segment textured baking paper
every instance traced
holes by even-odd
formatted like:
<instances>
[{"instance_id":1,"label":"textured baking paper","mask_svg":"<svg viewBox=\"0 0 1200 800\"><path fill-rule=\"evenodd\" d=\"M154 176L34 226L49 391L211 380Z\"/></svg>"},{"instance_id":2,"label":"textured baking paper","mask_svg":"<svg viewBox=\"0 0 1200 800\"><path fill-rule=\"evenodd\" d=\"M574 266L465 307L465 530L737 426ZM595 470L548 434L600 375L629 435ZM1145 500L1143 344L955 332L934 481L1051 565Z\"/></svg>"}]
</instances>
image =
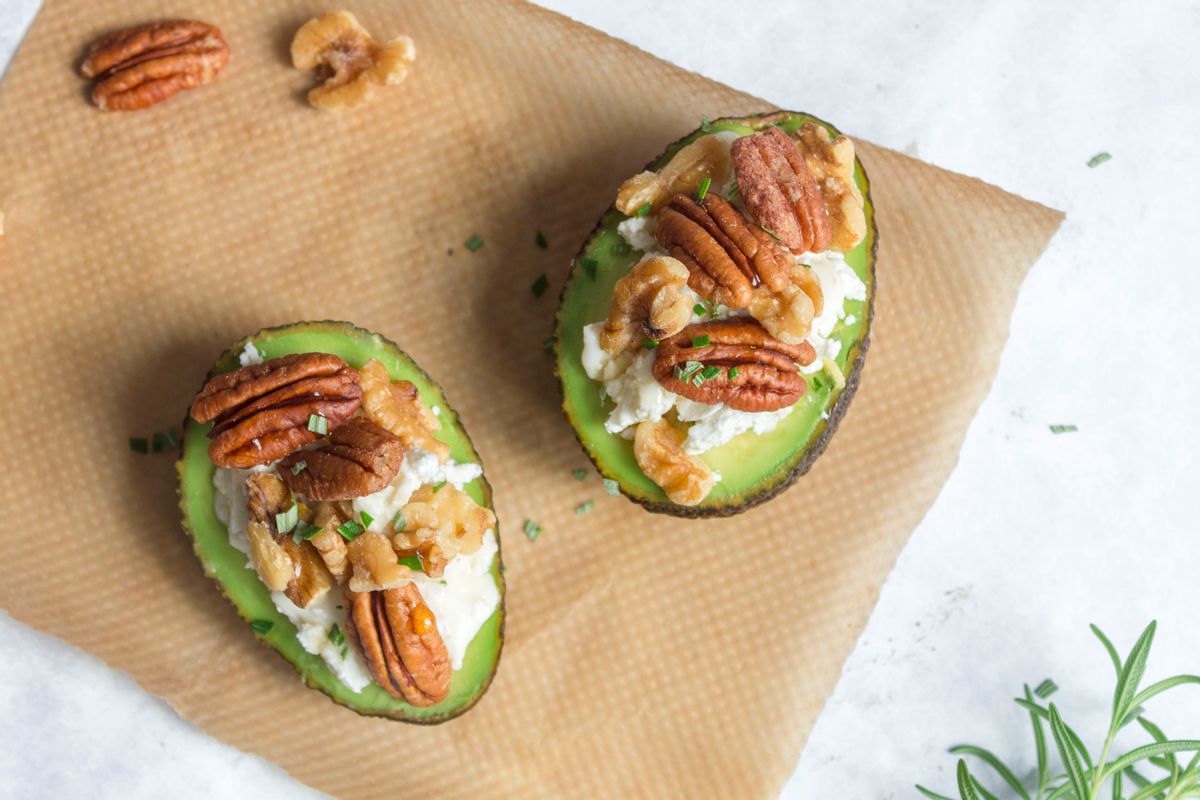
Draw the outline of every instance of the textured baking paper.
<instances>
[{"instance_id":1,"label":"textured baking paper","mask_svg":"<svg viewBox=\"0 0 1200 800\"><path fill-rule=\"evenodd\" d=\"M0 541L0 604L20 619L104 658L217 738L271 759L308 784L343 797L760 797L773 795L787 777L896 556L954 465L964 431L992 378L1018 286L1062 215L975 181L860 142L880 227L878 306L862 387L831 447L807 478L776 501L737 518L699 523L654 516L570 473L587 464L559 410L550 360L542 349L567 264L621 182L701 118L763 111L768 104L678 69L557 15L513 2L356 1L350 4L372 32L413 35L421 53L408 82L369 108L340 116L311 111L302 99L310 77L289 67L286 47L297 25L326 7L317 2L182 2L169 11L219 24L232 46L231 64L214 84L136 114L103 114L90 106L74 67L93 36L164 14L158 0L48 0L0 88L0 203L8 219L0 250L4 295L0 311L5 529ZM212 361L230 342L261 327L304 318L352 320L394 338L439 380L472 433L496 490L510 585L507 640L497 680L473 713L433 729L357 717L303 686L290 666L256 641L203 573L178 525L172 457L134 455L125 440L177 424ZM519 533L528 515L547 528L535 545ZM528 286L545 271L553 290L534 300ZM461 244L474 234L486 242L476 253ZM572 513L586 499L597 503L590 515Z\"/></svg>"}]
</instances>

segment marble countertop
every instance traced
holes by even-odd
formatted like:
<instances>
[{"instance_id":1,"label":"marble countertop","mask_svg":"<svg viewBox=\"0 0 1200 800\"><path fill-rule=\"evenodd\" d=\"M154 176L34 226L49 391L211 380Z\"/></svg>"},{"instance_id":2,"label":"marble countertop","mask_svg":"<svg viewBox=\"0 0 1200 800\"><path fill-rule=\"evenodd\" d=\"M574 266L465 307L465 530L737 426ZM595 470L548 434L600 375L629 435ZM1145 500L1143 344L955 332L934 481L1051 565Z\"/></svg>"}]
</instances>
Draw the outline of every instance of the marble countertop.
<instances>
[{"instance_id":1,"label":"marble countertop","mask_svg":"<svg viewBox=\"0 0 1200 800\"><path fill-rule=\"evenodd\" d=\"M1013 0L1006 3L848 0L838 3L719 2L715 0L600 4L583 0L544 0L545 4L669 60L772 101L835 121L848 132L1067 211L1067 221L1022 288L996 382L968 432L959 465L900 558L782 796L789 798L912 798L915 781L950 793L953 763L945 747L965 740L987 745L1027 768L1031 751L1026 722L1008 698L1049 675L1063 687L1055 699L1085 736L1101 736L1112 687L1111 668L1086 626L1096 621L1126 649L1150 618L1161 624L1149 676L1200 671L1200 630L1194 621L1200 516L1197 332L1189 313L1200 293L1196 130L1200 128L1200 7L1193 2L1119 3ZM132 681L89 655L0 615L0 798L318 797L275 766L212 740ZM1176 736L1200 737L1200 692L1180 688L1178 697L1150 706L1155 720ZM37 0L6 0L0 7L0 64L6 63L36 9ZM1049 425L1077 424L1076 433L1054 435ZM1112 160L1090 169L1087 160L1103 150Z\"/></svg>"}]
</instances>

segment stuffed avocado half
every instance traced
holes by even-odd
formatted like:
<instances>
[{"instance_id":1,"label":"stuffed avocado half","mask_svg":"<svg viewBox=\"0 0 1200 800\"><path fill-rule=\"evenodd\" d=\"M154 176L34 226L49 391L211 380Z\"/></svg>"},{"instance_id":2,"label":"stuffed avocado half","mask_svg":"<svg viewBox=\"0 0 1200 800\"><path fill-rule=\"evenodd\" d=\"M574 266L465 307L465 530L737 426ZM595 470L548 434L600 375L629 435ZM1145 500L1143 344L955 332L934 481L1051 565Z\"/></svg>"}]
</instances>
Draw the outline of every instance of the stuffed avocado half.
<instances>
[{"instance_id":1,"label":"stuffed avocado half","mask_svg":"<svg viewBox=\"0 0 1200 800\"><path fill-rule=\"evenodd\" d=\"M504 592L497 524L491 507L491 492L470 439L437 384L391 341L346 322L306 322L263 330L235 344L218 359L185 424L178 474L183 522L201 562L256 635L292 663L309 685L358 713L420 723L439 723L469 710L487 690L498 663L503 636Z\"/></svg>"},{"instance_id":2,"label":"stuffed avocado half","mask_svg":"<svg viewBox=\"0 0 1200 800\"><path fill-rule=\"evenodd\" d=\"M670 146L641 173L627 180L575 259L556 316L555 357L565 413L585 451L605 478L615 480L624 494L651 511L689 517L728 516L769 500L806 472L828 444L857 387L867 349L875 292L876 227L868 180L851 142L832 126L804 113L777 112L762 116L713 120Z\"/></svg>"}]
</instances>

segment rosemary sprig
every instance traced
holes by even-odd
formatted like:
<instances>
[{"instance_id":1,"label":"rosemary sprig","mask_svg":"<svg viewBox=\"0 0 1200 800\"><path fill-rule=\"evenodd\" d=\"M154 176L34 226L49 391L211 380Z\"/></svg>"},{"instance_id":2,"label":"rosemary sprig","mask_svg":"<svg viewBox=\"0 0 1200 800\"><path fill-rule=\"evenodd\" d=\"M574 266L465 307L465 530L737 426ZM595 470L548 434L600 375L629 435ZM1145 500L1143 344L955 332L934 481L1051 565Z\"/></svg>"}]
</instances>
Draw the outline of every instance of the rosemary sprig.
<instances>
[{"instance_id":1,"label":"rosemary sprig","mask_svg":"<svg viewBox=\"0 0 1200 800\"><path fill-rule=\"evenodd\" d=\"M1157 623L1151 622L1123 661L1109 638L1093 624L1090 628L1109 654L1117 676L1108 730L1095 762L1080 736L1064 720L1056 704L1043 705L1039 703L1059 689L1053 681L1045 680L1034 690L1027 684L1015 702L1028 712L1032 726L1038 767L1030 786L1019 780L1013 770L992 752L970 744L950 748L952 754L970 757L982 763L1022 800L1163 800L1177 800L1200 797L1200 740L1171 740L1160 728L1144 716L1144 704L1158 694L1185 684L1200 684L1200 675L1177 675L1152 684L1140 690ZM998 795L971 772L964 757L958 760L956 774L960 800L997 800ZM1136 721L1154 740L1110 760L1115 739L1121 730ZM955 800L918 785L915 790L930 800ZM1058 754L1058 769L1052 773L1049 742ZM1156 768L1164 773L1149 776L1138 770L1139 765ZM1194 753L1185 764L1178 755L1182 753Z\"/></svg>"}]
</instances>

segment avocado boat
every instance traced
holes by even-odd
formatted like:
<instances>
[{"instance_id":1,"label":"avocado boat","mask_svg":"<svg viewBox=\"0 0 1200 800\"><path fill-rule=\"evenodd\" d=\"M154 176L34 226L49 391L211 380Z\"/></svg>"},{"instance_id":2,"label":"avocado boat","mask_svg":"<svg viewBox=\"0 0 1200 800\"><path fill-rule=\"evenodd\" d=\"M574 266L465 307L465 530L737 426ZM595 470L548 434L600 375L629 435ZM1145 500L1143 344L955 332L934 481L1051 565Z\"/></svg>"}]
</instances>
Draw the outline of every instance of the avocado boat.
<instances>
[{"instance_id":1,"label":"avocado boat","mask_svg":"<svg viewBox=\"0 0 1200 800\"><path fill-rule=\"evenodd\" d=\"M685 517L729 516L770 500L806 473L828 444L856 391L867 350L874 303L877 232L867 176L849 141L832 126L808 114L782 111L760 116L706 121L621 186L614 206L603 215L572 264L556 317L554 351L564 410L582 446L603 477L615 481L624 495L651 511Z\"/></svg>"},{"instance_id":2,"label":"avocado boat","mask_svg":"<svg viewBox=\"0 0 1200 800\"><path fill-rule=\"evenodd\" d=\"M360 714L425 724L443 722L470 709L488 689L498 664L504 629L504 581L490 490L470 439L437 384L389 339L343 322L321 321L264 329L236 343L217 360L185 423L178 472L183 523L201 563L258 637L291 663L310 686Z\"/></svg>"}]
</instances>

